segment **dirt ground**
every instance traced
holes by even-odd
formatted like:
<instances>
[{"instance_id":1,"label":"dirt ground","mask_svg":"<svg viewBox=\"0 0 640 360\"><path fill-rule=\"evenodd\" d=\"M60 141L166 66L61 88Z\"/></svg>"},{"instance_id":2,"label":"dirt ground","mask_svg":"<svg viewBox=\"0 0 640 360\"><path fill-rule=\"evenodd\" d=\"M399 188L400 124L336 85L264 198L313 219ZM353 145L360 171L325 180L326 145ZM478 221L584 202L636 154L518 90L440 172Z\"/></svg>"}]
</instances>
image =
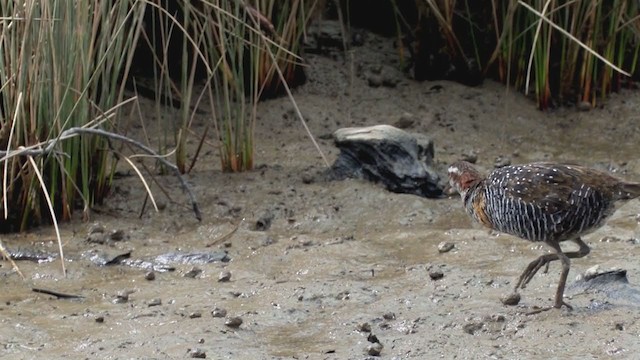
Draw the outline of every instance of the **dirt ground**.
<instances>
[{"instance_id":1,"label":"dirt ground","mask_svg":"<svg viewBox=\"0 0 640 360\"><path fill-rule=\"evenodd\" d=\"M169 201L154 184L154 194L165 206L157 213L148 209L139 217L145 191L135 175L116 180L113 196L86 223L78 220L61 226L68 276L63 278L59 262L18 262L27 280L22 280L5 261L0 268L0 357L8 359L60 358L83 359L173 359L205 356L210 359L366 359L377 354L383 359L478 358L634 358L640 350L640 308L596 294L579 294L566 299L574 308L526 315L533 307L551 305L561 267L553 263L548 274L538 274L523 292L519 306L505 306L500 302L526 264L549 249L511 237L492 233L472 223L463 211L459 198L430 199L388 192L377 185L357 180L334 182L310 181L325 166L285 97L260 103L257 129L256 170L238 174L220 173L217 150L209 144L189 178L203 211L203 221L196 221L175 177L158 177L171 196ZM570 161L609 170L628 180L640 180L640 112L640 92L627 90L611 96L600 108L581 112L570 106L545 113L537 110L533 101L490 80L473 89L451 82L413 82L397 70L397 56L391 40L370 35L346 57L339 53L309 56L308 83L295 91L295 99L330 163L338 154L329 135L341 127L396 123L402 117L414 120L408 129L434 138L437 164L444 179L446 165L462 157L477 156L479 167L488 172L497 163L542 160ZM569 280L593 266L626 268L631 284L640 276L638 233L639 202L635 200L623 206L605 226L584 239L593 248L590 256L573 261ZM98 266L79 257L85 251L131 252L133 258L145 258L174 251L228 251L229 262L178 265L175 272L156 272L152 281L147 270L126 266ZM8 248L33 248L56 253L55 230L47 227L1 238ZM107 244L87 243L87 233L96 226L123 231L125 239ZM61 299L32 291L34 286L82 296L83 300ZM445 240L454 244L453 250L440 254L437 246ZM210 116L197 118L195 132L203 130ZM142 109L151 109L152 103L141 99ZM224 271L231 275L229 281L218 281ZM230 233L219 245L206 246ZM443 277L433 281L430 275L440 272Z\"/></svg>"}]
</instances>

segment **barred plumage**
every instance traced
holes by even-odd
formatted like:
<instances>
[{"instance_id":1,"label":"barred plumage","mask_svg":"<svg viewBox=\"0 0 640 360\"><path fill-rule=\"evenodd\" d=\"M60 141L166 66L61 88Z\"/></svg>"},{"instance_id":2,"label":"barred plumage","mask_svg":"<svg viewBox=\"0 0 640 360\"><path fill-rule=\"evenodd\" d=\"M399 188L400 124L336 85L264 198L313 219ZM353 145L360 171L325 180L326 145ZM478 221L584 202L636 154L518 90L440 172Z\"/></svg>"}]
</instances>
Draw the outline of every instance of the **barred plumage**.
<instances>
[{"instance_id":1,"label":"barred plumage","mask_svg":"<svg viewBox=\"0 0 640 360\"><path fill-rule=\"evenodd\" d=\"M561 260L564 265L557 291L554 307L568 306L563 300L564 288L570 265L569 258L584 257L591 250L579 237L600 227L608 217L612 215L618 203L640 196L640 184L625 182L603 172L582 166L550 163L534 163L523 165L506 166L495 170L487 177L481 175L469 162L457 162L449 167L450 185L461 194L467 212L477 221L490 228L528 240L545 242L555 250L555 254L544 255L529 264L518 280L516 290L524 287L541 267L553 260ZM567 240L573 241L580 246L579 251L563 253L558 243Z\"/></svg>"}]
</instances>

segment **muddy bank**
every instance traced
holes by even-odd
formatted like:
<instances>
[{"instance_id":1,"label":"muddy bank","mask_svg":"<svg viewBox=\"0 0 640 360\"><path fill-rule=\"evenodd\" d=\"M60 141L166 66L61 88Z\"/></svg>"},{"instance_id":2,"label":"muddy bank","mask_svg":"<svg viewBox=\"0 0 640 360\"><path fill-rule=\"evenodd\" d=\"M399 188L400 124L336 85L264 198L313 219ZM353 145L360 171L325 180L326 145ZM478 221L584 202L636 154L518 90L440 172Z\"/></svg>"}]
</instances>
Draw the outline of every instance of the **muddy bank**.
<instances>
[{"instance_id":1,"label":"muddy bank","mask_svg":"<svg viewBox=\"0 0 640 360\"><path fill-rule=\"evenodd\" d=\"M135 176L119 179L110 200L96 211L88 224L77 221L62 226L69 275L63 279L58 262L19 262L25 281L12 271L9 263L2 262L0 353L5 358L179 358L204 356L214 359L363 359L380 353L381 358L447 358L632 357L637 353L640 311L636 306L596 293L580 294L567 299L575 308L526 316L531 307L551 304L561 266L553 263L548 274L538 274L522 293L521 305L506 308L498 299L509 291L525 265L548 249L512 237L491 233L471 223L463 212L458 198L428 199L412 195L390 193L377 185L357 180L326 182L312 180L325 166L284 98L260 104L256 171L240 174L221 174L215 147L209 145L195 172L188 177L202 207L203 222L196 221L176 181L169 176L158 178L172 195L159 214L148 210L138 219L145 194ZM497 163L563 159L609 170L631 180L640 180L640 162L636 154L640 137L640 93L627 91L612 96L602 108L583 113L569 107L543 113L531 101L490 81L474 89L450 82L413 82L396 70L396 54L391 40L367 36L365 46L353 49L353 58L310 56L309 83L295 91L296 100L330 162L338 155L329 135L341 127L394 124L411 114L407 130L429 135L435 142L435 165L443 175L447 164L462 157L476 157L480 167L487 171ZM633 201L618 211L606 226L584 239L593 249L588 257L573 262L569 280L594 265L626 268L631 285L639 282L638 201ZM175 264L175 271L155 273L151 281L147 269L125 266L98 266L79 255L90 249L115 253L130 251L133 258L150 258L170 252L226 251L230 261L205 264ZM2 237L5 245L57 252L53 229L43 228L23 234ZM123 240L101 244L87 242L87 234L96 223L109 231L122 230ZM32 286L81 295L83 299L60 299L31 291ZM369 80L381 69L393 80L379 86ZM446 240L455 246L443 254L437 246ZM204 114L196 123L195 132L211 120Z\"/></svg>"}]
</instances>

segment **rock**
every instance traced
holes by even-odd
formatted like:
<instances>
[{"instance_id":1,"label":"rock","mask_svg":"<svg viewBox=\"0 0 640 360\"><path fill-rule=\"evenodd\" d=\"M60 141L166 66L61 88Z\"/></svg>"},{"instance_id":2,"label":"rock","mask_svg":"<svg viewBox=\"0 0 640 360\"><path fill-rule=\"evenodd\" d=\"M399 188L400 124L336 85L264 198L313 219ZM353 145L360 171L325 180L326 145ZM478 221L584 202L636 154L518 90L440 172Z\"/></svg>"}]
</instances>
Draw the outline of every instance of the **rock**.
<instances>
[{"instance_id":1,"label":"rock","mask_svg":"<svg viewBox=\"0 0 640 360\"><path fill-rule=\"evenodd\" d=\"M358 178L382 184L390 191L400 193L406 193L433 198L443 197L443 187L439 176L432 166L434 154L434 145L432 140L425 135L409 133L389 125L377 125L377 126L354 128L343 128L334 132L334 141L340 152L327 177L332 180L341 180L347 178Z\"/></svg>"},{"instance_id":2,"label":"rock","mask_svg":"<svg viewBox=\"0 0 640 360\"><path fill-rule=\"evenodd\" d=\"M196 311L197 312L192 312L189 314L189 318L191 319L200 318L202 317L202 314L200 312Z\"/></svg>"},{"instance_id":3,"label":"rock","mask_svg":"<svg viewBox=\"0 0 640 360\"><path fill-rule=\"evenodd\" d=\"M227 313L227 310L225 309L219 308L217 307L212 310L212 316L218 318L226 317Z\"/></svg>"},{"instance_id":4,"label":"rock","mask_svg":"<svg viewBox=\"0 0 640 360\"><path fill-rule=\"evenodd\" d=\"M428 274L429 274L429 277L433 280L438 280L443 278L444 276L443 272L440 270L430 270Z\"/></svg>"},{"instance_id":5,"label":"rock","mask_svg":"<svg viewBox=\"0 0 640 360\"><path fill-rule=\"evenodd\" d=\"M371 325L367 322L363 322L365 323L358 324L357 329L357 330L361 332L365 332L370 333L372 329L371 330Z\"/></svg>"},{"instance_id":6,"label":"rock","mask_svg":"<svg viewBox=\"0 0 640 360\"><path fill-rule=\"evenodd\" d=\"M620 268L603 269L597 265L588 269L582 274L578 275L575 281L568 286L565 293L570 296L574 296L580 294L598 294L606 298L605 301L614 300L622 301L635 306L640 306L640 290L636 286L629 283L627 276L627 270Z\"/></svg>"},{"instance_id":7,"label":"rock","mask_svg":"<svg viewBox=\"0 0 640 360\"><path fill-rule=\"evenodd\" d=\"M589 111L592 109L592 106L590 102L586 101L582 101L577 104L577 109L584 112Z\"/></svg>"},{"instance_id":8,"label":"rock","mask_svg":"<svg viewBox=\"0 0 640 360\"><path fill-rule=\"evenodd\" d=\"M514 293L509 294L501 298L501 302L505 305L510 306L518 305L521 299L521 297L519 293L514 292Z\"/></svg>"},{"instance_id":9,"label":"rock","mask_svg":"<svg viewBox=\"0 0 640 360\"><path fill-rule=\"evenodd\" d=\"M438 247L438 251L441 253L445 253L451 251L454 247L455 246L454 243L446 241L442 241L444 242L439 243Z\"/></svg>"},{"instance_id":10,"label":"rock","mask_svg":"<svg viewBox=\"0 0 640 360\"><path fill-rule=\"evenodd\" d=\"M395 320L396 318L396 317L395 313L391 312L389 312L384 314L383 315L383 319L388 320Z\"/></svg>"},{"instance_id":11,"label":"rock","mask_svg":"<svg viewBox=\"0 0 640 360\"><path fill-rule=\"evenodd\" d=\"M192 358L206 358L206 353L204 350L197 348L193 349L192 348L189 352L189 356Z\"/></svg>"},{"instance_id":12,"label":"rock","mask_svg":"<svg viewBox=\"0 0 640 360\"><path fill-rule=\"evenodd\" d=\"M413 127L416 123L420 122L420 119L415 115L411 113L405 112L400 117L394 124L395 127L401 129L405 129Z\"/></svg>"},{"instance_id":13,"label":"rock","mask_svg":"<svg viewBox=\"0 0 640 360\"><path fill-rule=\"evenodd\" d=\"M109 236L110 240L115 241L121 241L125 239L126 235L125 231L118 229L120 230L115 230L110 233Z\"/></svg>"},{"instance_id":14,"label":"rock","mask_svg":"<svg viewBox=\"0 0 640 360\"><path fill-rule=\"evenodd\" d=\"M144 278L149 281L155 280L156 276L154 271L149 271L145 273Z\"/></svg>"},{"instance_id":15,"label":"rock","mask_svg":"<svg viewBox=\"0 0 640 360\"><path fill-rule=\"evenodd\" d=\"M218 277L218 282L226 282L230 281L231 277L231 272L227 270L221 271Z\"/></svg>"},{"instance_id":16,"label":"rock","mask_svg":"<svg viewBox=\"0 0 640 360\"><path fill-rule=\"evenodd\" d=\"M380 87L383 83L383 79L382 75L373 73L370 73L367 77L367 81L369 86L372 87Z\"/></svg>"},{"instance_id":17,"label":"rock","mask_svg":"<svg viewBox=\"0 0 640 360\"><path fill-rule=\"evenodd\" d=\"M472 321L467 323L463 326L463 331L468 334L473 335L483 329L485 323L481 322Z\"/></svg>"},{"instance_id":18,"label":"rock","mask_svg":"<svg viewBox=\"0 0 640 360\"><path fill-rule=\"evenodd\" d=\"M367 354L373 356L380 356L381 352L383 349L383 345L379 343L374 343L367 346L366 351Z\"/></svg>"},{"instance_id":19,"label":"rock","mask_svg":"<svg viewBox=\"0 0 640 360\"><path fill-rule=\"evenodd\" d=\"M227 327L236 328L240 327L241 326L243 322L242 318L238 317L231 317L226 319L225 324Z\"/></svg>"},{"instance_id":20,"label":"rock","mask_svg":"<svg viewBox=\"0 0 640 360\"><path fill-rule=\"evenodd\" d=\"M148 307L158 306L162 304L162 300L159 298L153 298L155 299L151 299L147 304Z\"/></svg>"}]
</instances>

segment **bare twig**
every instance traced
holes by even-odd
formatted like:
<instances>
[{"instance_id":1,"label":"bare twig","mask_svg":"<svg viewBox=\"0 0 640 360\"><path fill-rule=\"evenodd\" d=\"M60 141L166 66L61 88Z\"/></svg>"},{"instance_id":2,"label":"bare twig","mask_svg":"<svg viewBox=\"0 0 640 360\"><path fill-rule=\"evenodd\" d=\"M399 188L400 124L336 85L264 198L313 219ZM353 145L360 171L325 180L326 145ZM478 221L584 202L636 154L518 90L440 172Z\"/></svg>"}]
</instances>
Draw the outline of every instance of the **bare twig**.
<instances>
[{"instance_id":1,"label":"bare twig","mask_svg":"<svg viewBox=\"0 0 640 360\"><path fill-rule=\"evenodd\" d=\"M153 157L167 167L172 170L190 199L196 218L201 222L202 216L198 204L192 191L185 179L182 176L177 166L173 164L147 146L137 141L125 136L100 129L79 127L72 127L60 133L58 137L27 148L22 147L13 151L0 151L0 162L6 161L10 158L17 156L39 156L52 153L59 140L65 140L81 134L87 134L101 136L112 139L121 141L138 148Z\"/></svg>"}]
</instances>

